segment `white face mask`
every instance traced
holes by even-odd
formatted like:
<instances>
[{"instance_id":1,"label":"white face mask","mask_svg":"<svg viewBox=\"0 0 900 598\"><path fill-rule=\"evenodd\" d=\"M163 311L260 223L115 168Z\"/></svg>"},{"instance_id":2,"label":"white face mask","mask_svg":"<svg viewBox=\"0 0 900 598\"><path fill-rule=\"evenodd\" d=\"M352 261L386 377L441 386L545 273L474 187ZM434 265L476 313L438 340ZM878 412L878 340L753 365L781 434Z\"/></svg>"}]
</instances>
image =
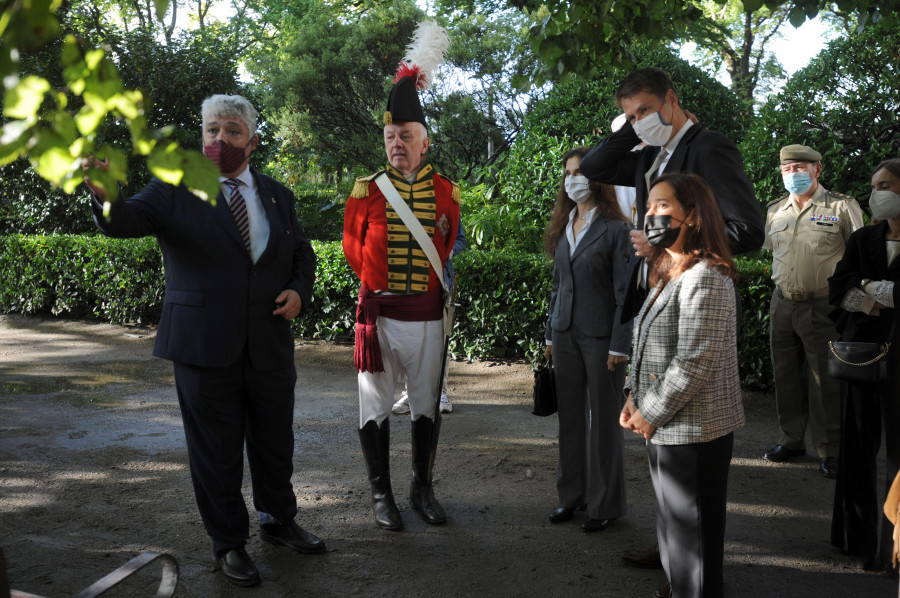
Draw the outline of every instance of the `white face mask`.
<instances>
[{"instance_id":1,"label":"white face mask","mask_svg":"<svg viewBox=\"0 0 900 598\"><path fill-rule=\"evenodd\" d=\"M589 187L590 183L588 179L582 175L567 175L565 179L565 189L568 196L575 202L580 204L586 200L592 193Z\"/></svg>"},{"instance_id":2,"label":"white face mask","mask_svg":"<svg viewBox=\"0 0 900 598\"><path fill-rule=\"evenodd\" d=\"M900 194L890 190L873 190L870 195L869 204L873 217L883 220L887 220L900 215Z\"/></svg>"},{"instance_id":3,"label":"white face mask","mask_svg":"<svg viewBox=\"0 0 900 598\"><path fill-rule=\"evenodd\" d=\"M672 131L673 123L667 123L663 120L660 110L633 123L633 128L638 137L645 143L650 146L662 146L666 144L672 135ZM665 105L664 99L663 105Z\"/></svg>"}]
</instances>

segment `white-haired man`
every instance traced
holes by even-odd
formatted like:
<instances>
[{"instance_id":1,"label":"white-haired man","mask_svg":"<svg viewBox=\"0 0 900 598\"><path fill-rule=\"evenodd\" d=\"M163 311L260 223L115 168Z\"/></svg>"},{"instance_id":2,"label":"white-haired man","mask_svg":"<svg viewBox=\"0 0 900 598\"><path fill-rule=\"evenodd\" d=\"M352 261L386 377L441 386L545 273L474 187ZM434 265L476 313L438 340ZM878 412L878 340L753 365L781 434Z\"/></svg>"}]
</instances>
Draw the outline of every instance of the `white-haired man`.
<instances>
[{"instance_id":1,"label":"white-haired man","mask_svg":"<svg viewBox=\"0 0 900 598\"><path fill-rule=\"evenodd\" d=\"M436 401L443 358L443 309L441 275L456 240L460 217L458 186L437 173L426 153L430 144L414 76L400 77L391 90L384 119L384 143L389 164L385 171L358 179L346 206L343 241L344 254L361 281L357 312L355 364L358 371L360 411L359 436L368 471L376 526L393 532L404 527L392 493L389 464L390 416L398 373L406 373L411 423L412 456L411 505L428 524L444 524L447 514L434 496L430 474L430 457L439 431ZM426 253L384 194L392 192L397 202L405 202L434 246L438 267L432 267ZM380 178L387 192L375 181Z\"/></svg>"},{"instance_id":2,"label":"white-haired man","mask_svg":"<svg viewBox=\"0 0 900 598\"><path fill-rule=\"evenodd\" d=\"M204 154L220 167L221 192L214 205L200 200L183 186L174 186L155 179L132 198L111 203L108 219L103 216L104 189L85 178L95 197L92 208L99 230L110 237L156 237L164 258L166 293L153 355L173 361L176 386L185 432L191 475L201 517L212 542L218 568L230 583L244 587L260 583L260 574L244 548L249 532L249 516L241 491L245 444L250 467L254 506L259 515L261 540L309 554L325 552L324 542L295 523L297 505L292 483L294 387L296 382L291 321L311 299L316 257L297 219L294 196L286 187L249 167L250 156L258 145L256 109L241 96L213 95L202 104Z\"/></svg>"}]
</instances>

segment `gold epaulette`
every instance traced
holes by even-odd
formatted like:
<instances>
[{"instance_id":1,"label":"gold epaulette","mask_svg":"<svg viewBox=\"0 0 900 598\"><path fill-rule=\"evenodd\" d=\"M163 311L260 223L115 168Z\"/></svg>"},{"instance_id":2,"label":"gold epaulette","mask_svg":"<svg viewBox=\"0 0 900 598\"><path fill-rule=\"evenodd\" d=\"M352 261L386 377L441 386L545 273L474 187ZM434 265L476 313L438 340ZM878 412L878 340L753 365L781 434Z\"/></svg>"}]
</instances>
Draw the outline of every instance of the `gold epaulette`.
<instances>
[{"instance_id":1,"label":"gold epaulette","mask_svg":"<svg viewBox=\"0 0 900 598\"><path fill-rule=\"evenodd\" d=\"M789 197L789 195L787 195L771 201L766 204L766 208L767 210L771 207L781 202Z\"/></svg>"},{"instance_id":2,"label":"gold epaulette","mask_svg":"<svg viewBox=\"0 0 900 598\"><path fill-rule=\"evenodd\" d=\"M451 197L454 202L459 205L461 201L461 190L460 185L456 182L446 179L451 183L452 189Z\"/></svg>"},{"instance_id":3,"label":"gold epaulette","mask_svg":"<svg viewBox=\"0 0 900 598\"><path fill-rule=\"evenodd\" d=\"M379 171L377 172L365 177L358 177L355 182L354 186L351 193L351 198L362 199L369 195L369 184L380 174L385 171Z\"/></svg>"},{"instance_id":4,"label":"gold epaulette","mask_svg":"<svg viewBox=\"0 0 900 598\"><path fill-rule=\"evenodd\" d=\"M855 200L855 197L840 193L835 192L833 191L829 191L829 194L833 197L843 200Z\"/></svg>"}]
</instances>

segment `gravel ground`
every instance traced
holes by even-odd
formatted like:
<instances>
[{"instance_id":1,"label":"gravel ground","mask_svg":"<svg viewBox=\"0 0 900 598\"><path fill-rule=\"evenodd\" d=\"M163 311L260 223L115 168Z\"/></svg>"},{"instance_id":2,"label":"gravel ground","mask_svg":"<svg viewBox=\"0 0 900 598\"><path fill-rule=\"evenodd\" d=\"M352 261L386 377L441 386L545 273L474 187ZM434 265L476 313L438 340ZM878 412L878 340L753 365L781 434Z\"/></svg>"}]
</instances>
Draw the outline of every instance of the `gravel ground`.
<instances>
[{"instance_id":1,"label":"gravel ground","mask_svg":"<svg viewBox=\"0 0 900 598\"><path fill-rule=\"evenodd\" d=\"M546 516L555 505L556 419L530 415L531 374L527 363L452 362L448 381L455 412L445 417L436 467L435 490L451 518L446 526L427 526L408 508L409 418L392 417L392 457L394 488L407 529L391 534L374 528L356 429L358 412L351 346L297 341L298 372L294 485L300 510L297 521L327 541L326 555L303 556L262 543L255 528L246 547L262 572L263 584L250 590L231 587L214 571L211 549L194 504L170 363L151 357L153 330L84 322L0 315L0 538L13 588L48 597L72 595L145 550L168 552L180 566L178 596L481 596L650 597L665 580L663 572L620 567L621 550L649 546L654 540L654 514L643 440L629 433L625 439L630 514L600 533L587 535L580 530L581 514L568 524L550 525ZM772 394L745 392L747 426L737 431L730 478L725 572L728 597L891 597L897 595L897 580L862 571L828 544L833 482L818 475L813 457L777 466L759 458L777 437ZM159 580L159 568L149 567L107 595L151 596Z\"/></svg>"}]
</instances>

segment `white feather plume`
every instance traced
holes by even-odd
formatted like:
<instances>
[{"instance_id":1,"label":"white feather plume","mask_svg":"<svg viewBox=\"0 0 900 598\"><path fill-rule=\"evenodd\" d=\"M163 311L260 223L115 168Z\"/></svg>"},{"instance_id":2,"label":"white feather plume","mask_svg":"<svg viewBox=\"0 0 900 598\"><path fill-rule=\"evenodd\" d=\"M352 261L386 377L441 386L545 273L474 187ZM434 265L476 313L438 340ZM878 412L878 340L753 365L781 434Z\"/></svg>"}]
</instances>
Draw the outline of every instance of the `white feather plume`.
<instances>
[{"instance_id":1,"label":"white feather plume","mask_svg":"<svg viewBox=\"0 0 900 598\"><path fill-rule=\"evenodd\" d=\"M423 90L429 87L438 68L444 60L444 56L450 45L450 39L445 30L434 21L423 21L418 25L411 42L406 51L405 62L419 67L421 74L420 84L424 83Z\"/></svg>"}]
</instances>

